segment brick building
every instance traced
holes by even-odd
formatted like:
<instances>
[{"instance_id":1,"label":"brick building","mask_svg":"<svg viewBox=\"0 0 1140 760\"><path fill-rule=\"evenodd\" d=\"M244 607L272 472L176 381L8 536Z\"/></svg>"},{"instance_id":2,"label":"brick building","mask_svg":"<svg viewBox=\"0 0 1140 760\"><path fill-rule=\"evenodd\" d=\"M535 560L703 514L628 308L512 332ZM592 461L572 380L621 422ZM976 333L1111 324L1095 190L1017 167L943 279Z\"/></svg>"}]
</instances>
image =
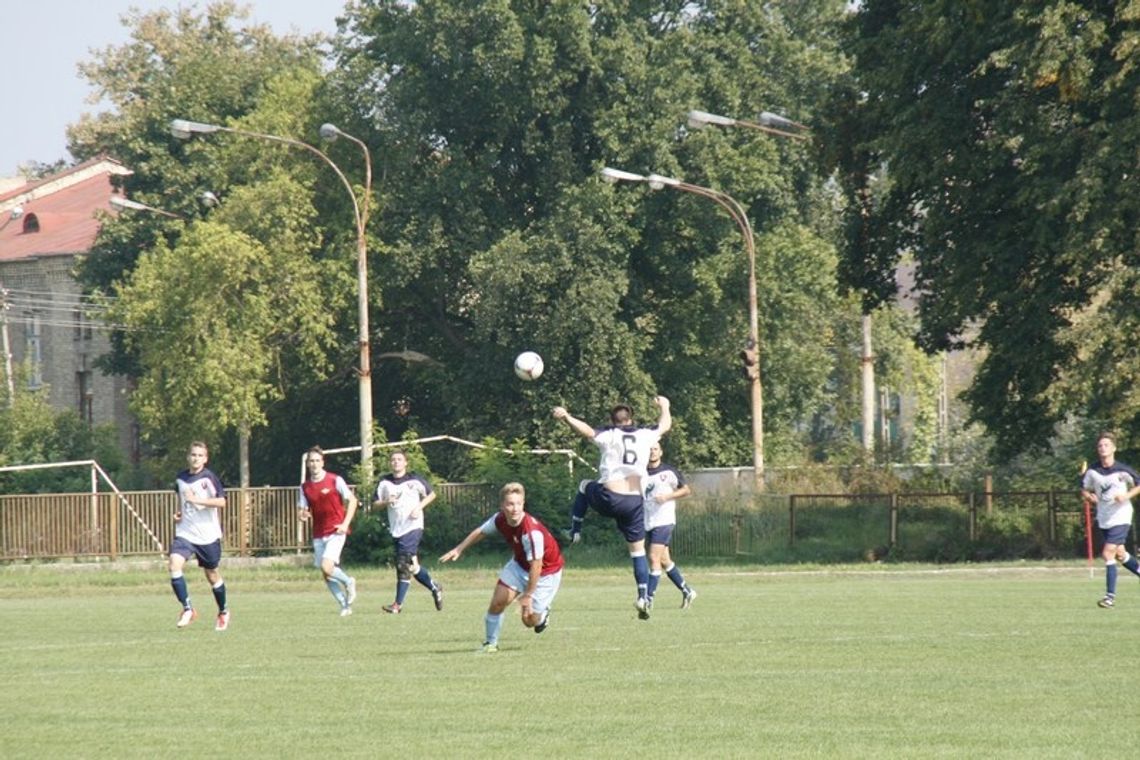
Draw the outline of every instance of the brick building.
<instances>
[{"instance_id":1,"label":"brick building","mask_svg":"<svg viewBox=\"0 0 1140 760\"><path fill-rule=\"evenodd\" d=\"M73 272L77 261L89 253L100 227L99 212L115 213L109 201L116 193L111 180L131 173L119 163L109 158L96 158L34 182L25 182L0 190L0 334L0 375L7 387L0 386L0 393L15 386L47 393L49 404L58 410L72 409L94 426L112 422L123 451L136 461L138 453L138 427L127 408L129 385L124 377L105 375L93 366L96 358L110 350L107 330L98 319L96 309L81 293Z\"/></svg>"}]
</instances>

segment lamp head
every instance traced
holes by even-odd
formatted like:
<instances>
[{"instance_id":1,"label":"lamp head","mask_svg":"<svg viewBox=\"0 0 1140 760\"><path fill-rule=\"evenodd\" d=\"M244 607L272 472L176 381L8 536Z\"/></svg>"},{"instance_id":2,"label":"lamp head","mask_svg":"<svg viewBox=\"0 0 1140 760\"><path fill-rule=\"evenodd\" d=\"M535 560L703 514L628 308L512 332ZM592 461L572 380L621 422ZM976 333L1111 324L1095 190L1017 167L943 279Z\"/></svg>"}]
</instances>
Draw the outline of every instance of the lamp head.
<instances>
[{"instance_id":1,"label":"lamp head","mask_svg":"<svg viewBox=\"0 0 1140 760\"><path fill-rule=\"evenodd\" d=\"M657 174L650 174L646 179L652 190L660 190L667 186L677 186L681 184L679 180L661 175Z\"/></svg>"},{"instance_id":2,"label":"lamp head","mask_svg":"<svg viewBox=\"0 0 1140 760\"><path fill-rule=\"evenodd\" d=\"M210 133L225 129L223 127L212 124L191 121L183 119L173 119L170 123L170 130L172 135L179 139L189 139L194 133Z\"/></svg>"},{"instance_id":3,"label":"lamp head","mask_svg":"<svg viewBox=\"0 0 1140 760\"><path fill-rule=\"evenodd\" d=\"M709 125L728 126L732 126L736 123L735 119L699 110L693 110L688 113L687 122L689 127L697 129L702 129Z\"/></svg>"},{"instance_id":4,"label":"lamp head","mask_svg":"<svg viewBox=\"0 0 1140 760\"><path fill-rule=\"evenodd\" d=\"M604 180L609 183L615 183L619 181L644 182L647 179L641 175L609 167L605 167L599 171Z\"/></svg>"},{"instance_id":5,"label":"lamp head","mask_svg":"<svg viewBox=\"0 0 1140 760\"><path fill-rule=\"evenodd\" d=\"M323 123L319 129L319 134L322 139L330 142L336 140L341 134L341 130L333 124L329 123Z\"/></svg>"},{"instance_id":6,"label":"lamp head","mask_svg":"<svg viewBox=\"0 0 1140 760\"><path fill-rule=\"evenodd\" d=\"M220 201L216 194L208 190L201 193L199 197L202 204L209 208L215 207L219 205Z\"/></svg>"}]
</instances>

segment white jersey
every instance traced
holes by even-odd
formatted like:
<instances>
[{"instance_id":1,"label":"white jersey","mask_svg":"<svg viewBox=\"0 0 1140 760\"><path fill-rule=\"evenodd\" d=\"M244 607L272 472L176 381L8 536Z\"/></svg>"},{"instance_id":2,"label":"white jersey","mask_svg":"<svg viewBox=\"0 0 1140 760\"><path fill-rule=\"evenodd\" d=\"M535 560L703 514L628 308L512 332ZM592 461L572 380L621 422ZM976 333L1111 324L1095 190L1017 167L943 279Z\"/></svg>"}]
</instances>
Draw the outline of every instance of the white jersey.
<instances>
[{"instance_id":1,"label":"white jersey","mask_svg":"<svg viewBox=\"0 0 1140 760\"><path fill-rule=\"evenodd\" d=\"M222 528L219 510L215 508L204 507L188 502L186 497L193 496L200 499L224 497L224 489L219 479L208 469L204 469L192 475L187 469L180 472L176 479L175 488L178 495L181 518L175 525L175 536L186 540L195 545L209 545L222 538Z\"/></svg>"},{"instance_id":2,"label":"white jersey","mask_svg":"<svg viewBox=\"0 0 1140 760\"><path fill-rule=\"evenodd\" d=\"M652 445L660 440L660 435L656 428L610 427L595 431L593 441L600 451L599 475L597 480L602 483L637 475L644 484L649 458L649 451Z\"/></svg>"},{"instance_id":3,"label":"white jersey","mask_svg":"<svg viewBox=\"0 0 1140 760\"><path fill-rule=\"evenodd\" d=\"M643 483L645 526L647 530L658 527L676 524L676 499L660 502L655 497L655 493L672 493L686 484L679 472L667 464L662 464L657 467L649 469Z\"/></svg>"},{"instance_id":4,"label":"white jersey","mask_svg":"<svg viewBox=\"0 0 1140 760\"><path fill-rule=\"evenodd\" d=\"M1140 478L1132 468L1116 461L1111 467L1098 466L1087 469L1082 480L1082 488L1097 495L1097 523L1102 528L1131 524L1133 516L1133 506L1131 501L1116 502L1115 497L1132 489Z\"/></svg>"},{"instance_id":5,"label":"white jersey","mask_svg":"<svg viewBox=\"0 0 1140 760\"><path fill-rule=\"evenodd\" d=\"M423 512L419 507L421 501L433 492L431 485L422 476L412 473L407 473L400 477L390 474L385 475L377 485L374 501L388 503L387 512L389 527L392 536L397 538L417 529L423 530L425 525Z\"/></svg>"}]
</instances>

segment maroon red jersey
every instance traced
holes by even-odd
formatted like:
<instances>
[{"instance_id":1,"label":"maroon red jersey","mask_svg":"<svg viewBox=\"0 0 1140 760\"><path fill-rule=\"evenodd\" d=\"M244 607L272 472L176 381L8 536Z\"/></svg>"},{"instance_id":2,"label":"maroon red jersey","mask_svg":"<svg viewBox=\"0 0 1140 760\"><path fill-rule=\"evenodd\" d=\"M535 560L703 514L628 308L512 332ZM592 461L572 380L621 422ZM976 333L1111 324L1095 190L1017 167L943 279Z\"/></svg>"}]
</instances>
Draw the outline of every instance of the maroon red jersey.
<instances>
[{"instance_id":1,"label":"maroon red jersey","mask_svg":"<svg viewBox=\"0 0 1140 760\"><path fill-rule=\"evenodd\" d=\"M341 476L327 472L321 480L313 481L307 478L302 484L299 505L310 510L313 523L313 538L324 538L336 532L336 526L345 520L346 512L345 501L350 498L351 493Z\"/></svg>"},{"instance_id":2,"label":"maroon red jersey","mask_svg":"<svg viewBox=\"0 0 1140 760\"><path fill-rule=\"evenodd\" d=\"M542 569L540 575L545 576L561 571L564 564L559 545L553 535L539 520L528 513L524 513L523 518L517 526L510 526L501 511L492 518L494 526L511 546L515 560L529 574L532 559L539 555L542 559Z\"/></svg>"}]
</instances>

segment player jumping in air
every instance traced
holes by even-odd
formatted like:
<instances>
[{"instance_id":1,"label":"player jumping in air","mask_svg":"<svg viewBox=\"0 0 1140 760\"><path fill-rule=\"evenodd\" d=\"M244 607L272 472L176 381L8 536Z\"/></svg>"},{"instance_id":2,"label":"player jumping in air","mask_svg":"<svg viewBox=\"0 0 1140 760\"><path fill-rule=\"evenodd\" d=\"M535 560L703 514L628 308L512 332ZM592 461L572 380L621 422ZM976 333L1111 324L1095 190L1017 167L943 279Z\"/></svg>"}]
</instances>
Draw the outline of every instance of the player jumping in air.
<instances>
[{"instance_id":1,"label":"player jumping in air","mask_svg":"<svg viewBox=\"0 0 1140 760\"><path fill-rule=\"evenodd\" d=\"M648 589L649 568L645 550L646 529L644 515L643 482L646 476L650 447L669 431L672 424L669 399L659 395L654 399L661 412L656 427L635 427L632 409L624 404L613 407L610 417L611 427L596 429L574 417L563 407L554 407L553 417L564 421L575 431L595 444L600 452L599 477L594 481L581 481L572 509L571 541L576 544L580 539L582 523L589 507L593 507L599 514L613 518L617 527L627 542L637 589L636 608L640 619L648 619L650 612Z\"/></svg>"}]
</instances>

